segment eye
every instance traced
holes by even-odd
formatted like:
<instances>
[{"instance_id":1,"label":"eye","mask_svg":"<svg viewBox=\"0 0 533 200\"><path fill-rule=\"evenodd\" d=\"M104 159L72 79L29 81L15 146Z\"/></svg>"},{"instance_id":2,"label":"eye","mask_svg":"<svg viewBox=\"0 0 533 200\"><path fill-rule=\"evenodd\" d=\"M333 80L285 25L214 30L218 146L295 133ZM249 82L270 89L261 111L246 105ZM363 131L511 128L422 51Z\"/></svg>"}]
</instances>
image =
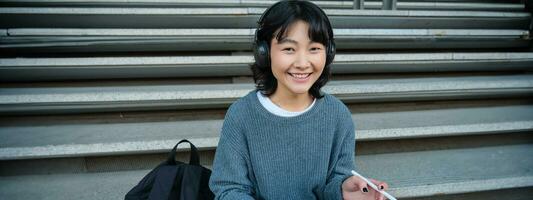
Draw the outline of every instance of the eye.
<instances>
[{"instance_id":1,"label":"eye","mask_svg":"<svg viewBox=\"0 0 533 200\"><path fill-rule=\"evenodd\" d=\"M282 50L282 51L286 52L290 52L288 53L293 52L295 51L294 48L288 47L283 49Z\"/></svg>"},{"instance_id":2,"label":"eye","mask_svg":"<svg viewBox=\"0 0 533 200\"><path fill-rule=\"evenodd\" d=\"M315 53L317 53L321 51L323 49L319 47L312 47L310 50L310 52Z\"/></svg>"}]
</instances>

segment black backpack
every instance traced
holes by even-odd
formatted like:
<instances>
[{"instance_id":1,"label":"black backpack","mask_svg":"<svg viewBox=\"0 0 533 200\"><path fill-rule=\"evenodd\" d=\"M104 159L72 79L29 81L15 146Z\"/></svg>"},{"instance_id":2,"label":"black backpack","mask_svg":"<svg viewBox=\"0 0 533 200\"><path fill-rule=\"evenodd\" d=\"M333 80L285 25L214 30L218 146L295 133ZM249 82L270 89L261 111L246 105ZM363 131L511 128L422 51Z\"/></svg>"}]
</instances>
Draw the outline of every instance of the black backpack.
<instances>
[{"instance_id":1,"label":"black backpack","mask_svg":"<svg viewBox=\"0 0 533 200\"><path fill-rule=\"evenodd\" d=\"M174 147L171 151L167 160L159 165L149 173L133 188L125 195L125 200L195 200L210 200L214 199L214 195L209 188L208 183L212 171L199 164L199 156L196 147L190 142L184 139L174 146ZM176 150L177 146L184 142L189 143L191 148L189 164L178 161L175 160Z\"/></svg>"}]
</instances>

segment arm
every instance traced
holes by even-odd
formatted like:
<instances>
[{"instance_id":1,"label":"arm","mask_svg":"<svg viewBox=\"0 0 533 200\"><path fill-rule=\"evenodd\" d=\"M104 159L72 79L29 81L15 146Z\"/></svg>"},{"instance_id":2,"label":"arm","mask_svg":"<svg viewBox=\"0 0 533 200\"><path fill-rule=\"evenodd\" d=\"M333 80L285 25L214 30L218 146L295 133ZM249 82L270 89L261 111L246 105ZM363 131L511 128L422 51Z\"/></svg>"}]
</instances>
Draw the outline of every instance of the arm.
<instances>
[{"instance_id":1,"label":"arm","mask_svg":"<svg viewBox=\"0 0 533 200\"><path fill-rule=\"evenodd\" d=\"M337 157L333 166L333 170L327 183L325 189L324 193L325 199L342 199L342 193L341 188L342 184L345 180L351 176L351 172L354 168L355 144L355 130L353 122L350 113L346 114L341 121L340 119L341 125L340 133L336 136L340 138L332 146L338 146L338 153L332 155L337 156Z\"/></svg>"},{"instance_id":2,"label":"arm","mask_svg":"<svg viewBox=\"0 0 533 200\"><path fill-rule=\"evenodd\" d=\"M228 199L241 199L245 200L250 199L255 199L251 196L253 193L253 185L248 176L247 157L243 150L246 149L244 138L239 128L233 121L236 121L229 115L227 114L222 130L219 143L217 147L213 166L213 170L210 179L209 186L215 195L215 199L219 200Z\"/></svg>"},{"instance_id":3,"label":"arm","mask_svg":"<svg viewBox=\"0 0 533 200\"><path fill-rule=\"evenodd\" d=\"M362 200L370 199L374 200L375 199L383 200L384 196L376 190L370 188L364 180L356 176L351 176L351 170L355 168L354 164L355 154L355 134L354 125L351 119L351 114L344 118L350 120L344 122L346 128L342 129L345 136L341 143L341 149L339 154L337 163L335 166L332 181L327 184L326 189L326 199ZM388 183L383 182L372 179L369 179L382 190L388 190Z\"/></svg>"}]
</instances>

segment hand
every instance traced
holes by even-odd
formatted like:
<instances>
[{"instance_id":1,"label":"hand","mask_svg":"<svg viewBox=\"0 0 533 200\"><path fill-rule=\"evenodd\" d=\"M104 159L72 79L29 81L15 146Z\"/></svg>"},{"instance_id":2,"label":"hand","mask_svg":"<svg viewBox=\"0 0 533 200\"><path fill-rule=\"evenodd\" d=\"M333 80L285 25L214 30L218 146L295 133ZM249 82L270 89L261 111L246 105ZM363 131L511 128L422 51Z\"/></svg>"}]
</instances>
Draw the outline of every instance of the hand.
<instances>
[{"instance_id":1,"label":"hand","mask_svg":"<svg viewBox=\"0 0 533 200\"><path fill-rule=\"evenodd\" d=\"M380 193L368 185L364 180L360 178L355 176L351 176L345 180L342 184L342 195L344 200L384 200L384 196ZM382 190L388 189L388 183L378 181L373 179L368 179Z\"/></svg>"}]
</instances>

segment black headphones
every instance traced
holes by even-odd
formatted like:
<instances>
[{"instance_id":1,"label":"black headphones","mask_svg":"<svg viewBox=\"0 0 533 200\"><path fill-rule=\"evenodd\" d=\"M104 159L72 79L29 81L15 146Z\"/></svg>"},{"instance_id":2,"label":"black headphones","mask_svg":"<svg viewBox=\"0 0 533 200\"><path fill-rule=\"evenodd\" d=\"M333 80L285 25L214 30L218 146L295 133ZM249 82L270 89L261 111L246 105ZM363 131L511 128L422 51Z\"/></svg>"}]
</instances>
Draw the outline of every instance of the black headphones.
<instances>
[{"instance_id":1,"label":"black headphones","mask_svg":"<svg viewBox=\"0 0 533 200\"><path fill-rule=\"evenodd\" d=\"M263 22L265 18L270 12L272 8L282 1L280 1L267 9L259 19L258 23L259 25L255 32L254 41L254 57L256 62L262 67L270 66L270 62L269 47L268 41L262 40L258 40L258 34L263 27ZM336 51L333 35L330 35L329 39L326 46L326 60L325 67L331 64L335 56ZM319 8L320 11L324 17L328 16ZM330 23L328 22L329 29L333 32L332 28Z\"/></svg>"}]
</instances>

